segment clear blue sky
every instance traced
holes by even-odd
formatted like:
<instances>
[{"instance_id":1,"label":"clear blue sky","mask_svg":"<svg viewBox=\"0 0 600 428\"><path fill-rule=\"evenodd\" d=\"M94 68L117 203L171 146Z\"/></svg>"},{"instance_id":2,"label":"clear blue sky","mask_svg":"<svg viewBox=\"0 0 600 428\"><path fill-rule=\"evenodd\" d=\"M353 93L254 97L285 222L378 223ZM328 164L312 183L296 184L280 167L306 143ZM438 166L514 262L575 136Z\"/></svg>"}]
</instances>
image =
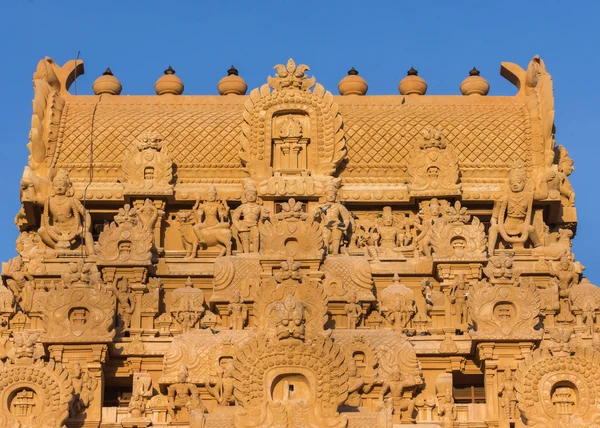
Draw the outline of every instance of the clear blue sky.
<instances>
[{"instance_id":1,"label":"clear blue sky","mask_svg":"<svg viewBox=\"0 0 600 428\"><path fill-rule=\"evenodd\" d=\"M368 82L370 94L396 94L398 81L413 64L427 81L430 94L458 94L460 83L474 65L490 83L492 95L512 95L516 90L499 75L500 62L516 62L525 68L533 55L541 54L555 81L557 141L568 148L577 168L571 179L576 190L579 224L574 249L579 260L587 267L586 276L600 286L599 247L598 217L600 205L597 194L600 177L600 140L597 123L600 112L600 22L600 2L591 1L370 1L160 1L108 0L98 1L2 0L0 10L1 59L0 79L2 83L0 179L6 196L0 211L0 260L6 260L15 254L14 243L18 233L12 219L19 208L19 182L28 154L26 147L31 115L31 77L39 59L49 55L59 63L75 58L79 50L85 62L86 74L77 80L78 94L91 94L91 83L109 66L122 83L124 94L153 94L153 84L167 66L172 65L184 82L186 94L216 94L216 83L234 63L251 88L264 83L274 64L283 63L290 57L309 65L317 80L336 95L338 82L353 65Z\"/></svg>"}]
</instances>

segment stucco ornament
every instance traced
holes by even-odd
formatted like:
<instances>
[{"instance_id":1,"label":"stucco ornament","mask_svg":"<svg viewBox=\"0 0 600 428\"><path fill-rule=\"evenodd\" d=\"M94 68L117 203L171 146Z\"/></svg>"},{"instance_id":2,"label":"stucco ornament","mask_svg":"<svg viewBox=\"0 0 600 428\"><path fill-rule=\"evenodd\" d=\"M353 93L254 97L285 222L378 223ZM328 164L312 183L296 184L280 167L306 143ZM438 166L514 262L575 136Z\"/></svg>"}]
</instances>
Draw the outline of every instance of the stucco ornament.
<instances>
[{"instance_id":1,"label":"stucco ornament","mask_svg":"<svg viewBox=\"0 0 600 428\"><path fill-rule=\"evenodd\" d=\"M281 181L279 177L288 176L293 185L277 186L280 192L292 190L297 194L310 194L320 186L318 177L332 176L346 154L345 137L342 118L331 93L315 82L315 77L307 77L308 65L297 65L291 58L285 66L280 64L275 66L276 76L268 78L269 83L251 91L250 99L246 102L240 139L242 148L239 153L240 159L252 178L261 181L265 180L265 189L274 189L276 183L271 181Z\"/></svg>"},{"instance_id":2,"label":"stucco ornament","mask_svg":"<svg viewBox=\"0 0 600 428\"><path fill-rule=\"evenodd\" d=\"M431 229L431 244L435 258L478 259L484 259L486 250L486 237L484 226L480 221L478 217L474 217L470 223L471 215L468 214L466 207L462 207L460 201L456 201L454 205L447 208L445 216L435 221Z\"/></svg>"},{"instance_id":3,"label":"stucco ornament","mask_svg":"<svg viewBox=\"0 0 600 428\"><path fill-rule=\"evenodd\" d=\"M114 217L114 221L105 226L98 239L98 263L103 265L107 264L130 265L147 265L151 263L153 243L153 236L152 231L145 226L139 219L136 208L132 207L127 203Z\"/></svg>"},{"instance_id":4,"label":"stucco ornament","mask_svg":"<svg viewBox=\"0 0 600 428\"><path fill-rule=\"evenodd\" d=\"M4 363L0 363L0 425L9 428L61 428L69 415L69 407L73 397L73 388L69 374L63 366L51 359L47 362L42 361L43 350L35 346L39 335L25 331L14 335L12 346L8 352L8 360Z\"/></svg>"},{"instance_id":5,"label":"stucco ornament","mask_svg":"<svg viewBox=\"0 0 600 428\"><path fill-rule=\"evenodd\" d=\"M123 176L123 185L126 192L130 194L168 195L172 193L173 167L173 163L170 158L167 147L163 140L157 133L148 131L139 136L138 141L130 147L129 152L123 158L122 164Z\"/></svg>"},{"instance_id":6,"label":"stucco ornament","mask_svg":"<svg viewBox=\"0 0 600 428\"><path fill-rule=\"evenodd\" d=\"M402 331L407 328L411 319L416 312L416 309L413 291L405 285L401 283L397 274L394 274L393 283L382 291L380 297L380 311L388 320L395 330Z\"/></svg>"},{"instance_id":7,"label":"stucco ornament","mask_svg":"<svg viewBox=\"0 0 600 428\"><path fill-rule=\"evenodd\" d=\"M458 159L452 148L446 141L442 130L433 128L423 131L423 140L413 152L413 156L408 165L409 182L408 188L410 196L448 196L459 195L461 191L459 180Z\"/></svg>"},{"instance_id":8,"label":"stucco ornament","mask_svg":"<svg viewBox=\"0 0 600 428\"><path fill-rule=\"evenodd\" d=\"M258 197L257 187L253 181L246 181L244 185L242 200L242 204L233 211L232 216L232 220L234 231L240 247L244 253L257 253L260 248L260 227L270 216L270 210L262 205L262 201Z\"/></svg>"},{"instance_id":9,"label":"stucco ornament","mask_svg":"<svg viewBox=\"0 0 600 428\"><path fill-rule=\"evenodd\" d=\"M101 343L106 342L111 342L115 334L114 327L114 317L116 308L114 295L105 289L92 285L93 271L90 275L85 273L92 268L83 264L72 263L71 267L74 272L69 273L66 278L69 282L65 281L66 288L60 288L43 293L38 293L38 297L42 302L42 317L44 326L43 341L52 343L61 342L83 342L96 341Z\"/></svg>"},{"instance_id":10,"label":"stucco ornament","mask_svg":"<svg viewBox=\"0 0 600 428\"><path fill-rule=\"evenodd\" d=\"M206 309L204 305L205 298L202 289L195 289L192 281L189 276L183 288L179 288L173 291L171 299L171 314L180 324L184 333L194 328L204 313Z\"/></svg>"}]
</instances>

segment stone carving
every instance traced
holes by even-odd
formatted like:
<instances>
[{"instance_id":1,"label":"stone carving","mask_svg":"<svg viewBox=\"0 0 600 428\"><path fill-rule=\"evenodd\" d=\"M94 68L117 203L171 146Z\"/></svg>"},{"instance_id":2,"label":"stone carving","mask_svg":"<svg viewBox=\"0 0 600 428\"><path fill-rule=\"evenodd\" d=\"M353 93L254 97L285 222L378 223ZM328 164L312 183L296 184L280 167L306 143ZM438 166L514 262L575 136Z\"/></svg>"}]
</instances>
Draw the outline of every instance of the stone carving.
<instances>
[{"instance_id":1,"label":"stone carving","mask_svg":"<svg viewBox=\"0 0 600 428\"><path fill-rule=\"evenodd\" d=\"M203 291L199 289L195 289L192 281L190 277L188 277L185 283L185 288L179 288L174 290L172 294L171 307L171 314L180 324L184 332L186 332L195 327L195 326L205 312L204 302L205 300Z\"/></svg>"},{"instance_id":2,"label":"stone carving","mask_svg":"<svg viewBox=\"0 0 600 428\"><path fill-rule=\"evenodd\" d=\"M268 77L269 84L251 91L249 100L245 104L244 120L240 137L242 149L239 154L243 164L253 178L259 180L267 180L271 178L275 169L280 169L285 166L296 166L299 173L305 176L299 179L300 187L308 190L316 183L306 175L319 176L331 176L336 170L346 154L345 137L342 118L330 92L325 90L320 84L315 84L315 77L308 78L305 73L310 69L305 65L297 65L291 58L285 66L280 64L275 66L277 72L275 77ZM289 147L288 155L283 151ZM263 110L267 114L258 114ZM314 91L309 91L314 85Z\"/></svg>"},{"instance_id":3,"label":"stone carving","mask_svg":"<svg viewBox=\"0 0 600 428\"><path fill-rule=\"evenodd\" d=\"M499 385L498 392L501 398L501 405L503 409L505 419L511 421L516 418L516 408L517 402L516 381L512 369L509 368L504 371L504 376Z\"/></svg>"},{"instance_id":4,"label":"stone carving","mask_svg":"<svg viewBox=\"0 0 600 428\"><path fill-rule=\"evenodd\" d=\"M178 378L177 376L178 382L173 384L168 387L168 405L167 409L172 421L178 421L183 420L181 413L183 410L187 411L188 419L194 409L204 414L205 408L196 385L188 382L188 370L185 365L181 365L179 371Z\"/></svg>"},{"instance_id":5,"label":"stone carving","mask_svg":"<svg viewBox=\"0 0 600 428\"><path fill-rule=\"evenodd\" d=\"M324 243L322 234L318 223L314 221L312 217L303 212L303 202L297 202L293 199L289 199L287 203L282 203L282 208L281 212L271 217L270 221L265 222L263 230L261 232L261 249L260 253L265 257L273 257L284 258L288 257L303 258L322 258Z\"/></svg>"},{"instance_id":6,"label":"stone carving","mask_svg":"<svg viewBox=\"0 0 600 428\"><path fill-rule=\"evenodd\" d=\"M485 256L486 246L486 237L483 225L477 217L473 217L471 223L467 224L471 218L467 211L466 207L462 207L460 202L456 201L454 205L447 208L445 216L436 220L431 228L431 236L430 240L432 250L437 258L480 259Z\"/></svg>"},{"instance_id":7,"label":"stone carving","mask_svg":"<svg viewBox=\"0 0 600 428\"><path fill-rule=\"evenodd\" d=\"M344 307L344 312L346 313L347 321L347 329L356 329L357 326L361 321L363 313L362 308L356 294L351 292L349 298L349 302Z\"/></svg>"},{"instance_id":8,"label":"stone carving","mask_svg":"<svg viewBox=\"0 0 600 428\"><path fill-rule=\"evenodd\" d=\"M378 360L374 349L362 335L354 338L343 345L343 350L346 356L346 363L348 367L349 382L348 397L345 404L351 406L360 406L362 402L361 395L370 393L374 387L377 380L378 372Z\"/></svg>"},{"instance_id":9,"label":"stone carving","mask_svg":"<svg viewBox=\"0 0 600 428\"><path fill-rule=\"evenodd\" d=\"M528 177L523 163L517 162L511 167L508 183L501 198L495 202L489 231L488 252L492 255L499 237L506 243L513 246L517 245L521 246L530 240L534 248L541 244L539 234L531 223L534 199L545 199L548 194L548 182L554 178L552 171L544 176L539 189L535 189Z\"/></svg>"},{"instance_id":10,"label":"stone carving","mask_svg":"<svg viewBox=\"0 0 600 428\"><path fill-rule=\"evenodd\" d=\"M15 333L15 344L7 362L3 364L0 374L0 425L6 427L38 427L61 428L69 415L69 408L72 401L74 392L69 374L62 365L52 360L45 362L39 359L44 354L34 351L34 344L38 336L24 333Z\"/></svg>"},{"instance_id":11,"label":"stone carving","mask_svg":"<svg viewBox=\"0 0 600 428\"><path fill-rule=\"evenodd\" d=\"M4 303L2 311L6 310L8 306L12 307L14 299L21 310L27 312L32 309L33 297L35 290L35 282L33 276L26 271L23 261L22 256L16 256L7 263L3 263L2 270L2 275L5 279L7 285L12 294L12 300L7 294Z\"/></svg>"},{"instance_id":12,"label":"stone carving","mask_svg":"<svg viewBox=\"0 0 600 428\"><path fill-rule=\"evenodd\" d=\"M314 218L319 220L322 224L323 236L324 241L328 254L340 254L340 249L344 243L344 239L348 238L347 234L352 220L350 212L338 200L338 191L339 181L331 180L326 184L325 197L325 202L317 207L314 212Z\"/></svg>"},{"instance_id":13,"label":"stone carving","mask_svg":"<svg viewBox=\"0 0 600 428\"><path fill-rule=\"evenodd\" d=\"M70 404L69 413L71 418L75 418L83 413L90 405L94 397L94 392L98 386L97 380L87 371L83 370L79 362L75 361L72 368L71 379L73 387L73 399Z\"/></svg>"},{"instance_id":14,"label":"stone carving","mask_svg":"<svg viewBox=\"0 0 600 428\"><path fill-rule=\"evenodd\" d=\"M416 235L414 241L417 254L422 254L426 256L431 256L433 250L432 243L433 240L432 233L433 226L444 213L444 208L449 206L447 201L439 201L435 198L431 199L431 200L420 203L420 210L414 222L414 226Z\"/></svg>"},{"instance_id":15,"label":"stone carving","mask_svg":"<svg viewBox=\"0 0 600 428\"><path fill-rule=\"evenodd\" d=\"M574 172L574 161L569 156L568 152L564 146L560 145L555 148L556 157L555 160L558 166L559 191L560 191L562 205L566 207L574 207L575 203L575 193L568 177Z\"/></svg>"},{"instance_id":16,"label":"stone carving","mask_svg":"<svg viewBox=\"0 0 600 428\"><path fill-rule=\"evenodd\" d=\"M232 234L229 223L229 208L226 201L218 201L216 187L210 186L208 192L208 197L206 201L197 200L194 209L196 219L196 223L193 227L195 233L198 239L198 243L204 248L219 245L223 247L221 255L226 255L231 254Z\"/></svg>"},{"instance_id":17,"label":"stone carving","mask_svg":"<svg viewBox=\"0 0 600 428\"><path fill-rule=\"evenodd\" d=\"M538 291L534 284L517 286L506 283L497 283L493 285L486 281L480 281L470 287L467 303L470 315L475 327L470 333L474 337L530 337L540 335L533 329L537 325L540 308L540 299Z\"/></svg>"},{"instance_id":18,"label":"stone carving","mask_svg":"<svg viewBox=\"0 0 600 428\"><path fill-rule=\"evenodd\" d=\"M234 210L232 217L233 225L237 235L237 239L240 244L240 249L245 253L254 253L259 251L260 247L260 238L259 225L269 218L270 214L269 210L261 205L258 199L256 186L250 181L245 183L242 204Z\"/></svg>"},{"instance_id":19,"label":"stone carving","mask_svg":"<svg viewBox=\"0 0 600 428\"><path fill-rule=\"evenodd\" d=\"M441 129L432 129L423 131L423 140L413 152L413 157L408 164L408 169L409 179L408 188L410 196L445 196L460 195L461 187L459 180L458 157L446 141Z\"/></svg>"},{"instance_id":20,"label":"stone carving","mask_svg":"<svg viewBox=\"0 0 600 428\"><path fill-rule=\"evenodd\" d=\"M452 396L452 392L450 388L447 388L442 394L438 394L438 402L437 406L438 410L438 414L443 422L444 428L452 428L457 418L457 407Z\"/></svg>"},{"instance_id":21,"label":"stone carving","mask_svg":"<svg viewBox=\"0 0 600 428\"><path fill-rule=\"evenodd\" d=\"M81 244L85 244L89 256L95 254L94 243L91 231L92 222L89 213L77 198L73 197L72 183L66 170L60 168L55 175L48 193L36 193L31 200L42 207L41 224L37 232L42 241L49 247L61 251L68 251L79 239Z\"/></svg>"},{"instance_id":22,"label":"stone carving","mask_svg":"<svg viewBox=\"0 0 600 428\"><path fill-rule=\"evenodd\" d=\"M416 312L414 296L414 292L409 288L400 282L398 274L394 274L393 283L382 291L380 297L380 310L383 314L397 331L404 331L408 326L411 319Z\"/></svg>"},{"instance_id":23,"label":"stone carving","mask_svg":"<svg viewBox=\"0 0 600 428\"><path fill-rule=\"evenodd\" d=\"M227 307L230 318L230 329L243 329L248 317L248 306L244 302L243 298L240 293L236 291L232 300Z\"/></svg>"},{"instance_id":24,"label":"stone carving","mask_svg":"<svg viewBox=\"0 0 600 428\"><path fill-rule=\"evenodd\" d=\"M232 375L234 368L232 359L226 358L221 359L219 367L216 375L211 377L207 386L207 389L211 395L215 398L218 404L222 406L230 406L235 404L234 389L234 380Z\"/></svg>"},{"instance_id":25,"label":"stone carving","mask_svg":"<svg viewBox=\"0 0 600 428\"><path fill-rule=\"evenodd\" d=\"M134 296L129 285L128 279L124 277L115 278L114 285L115 293L117 300L117 312L119 316L119 326L123 332L130 328L132 314L134 313L136 304Z\"/></svg>"},{"instance_id":26,"label":"stone carving","mask_svg":"<svg viewBox=\"0 0 600 428\"><path fill-rule=\"evenodd\" d=\"M504 252L506 253L501 253L497 256L493 256L488 259L488 262L484 268L483 271L492 284L511 284L518 280L521 272L514 269L514 252Z\"/></svg>"},{"instance_id":27,"label":"stone carving","mask_svg":"<svg viewBox=\"0 0 600 428\"><path fill-rule=\"evenodd\" d=\"M597 399L600 389L600 381L597 375L597 365L600 361L599 353L592 351L568 352L560 356L546 355L539 349L528 356L519 366L516 377L517 399L522 419L527 420L526 427L573 426L577 427L592 426L598 423L598 408Z\"/></svg>"},{"instance_id":28,"label":"stone carving","mask_svg":"<svg viewBox=\"0 0 600 428\"><path fill-rule=\"evenodd\" d=\"M552 275L551 285L556 284L558 288L559 301L560 309L559 320L564 321L572 321L571 308L570 292L573 286L577 285L579 281L579 274L576 270L575 266L567 256L563 256L557 264L555 268L552 263L548 263L548 268L550 275Z\"/></svg>"},{"instance_id":29,"label":"stone carving","mask_svg":"<svg viewBox=\"0 0 600 428\"><path fill-rule=\"evenodd\" d=\"M453 284L450 289L449 297L452 308L451 314L455 315L459 324L466 324L468 320L468 316L467 297L469 293L469 287L464 277L464 274L458 274L455 279Z\"/></svg>"},{"instance_id":30,"label":"stone carving","mask_svg":"<svg viewBox=\"0 0 600 428\"><path fill-rule=\"evenodd\" d=\"M127 192L131 194L171 194L173 186L172 184L173 176L173 163L169 156L167 148L162 139L158 134L151 132L146 132L141 135L136 143L132 145L127 155L123 157L122 167L123 173L123 185Z\"/></svg>"},{"instance_id":31,"label":"stone carving","mask_svg":"<svg viewBox=\"0 0 600 428\"><path fill-rule=\"evenodd\" d=\"M153 243L153 233L139 220L137 209L127 204L114 216L114 221L105 226L98 239L98 262L101 264L115 264L146 265L151 263Z\"/></svg>"},{"instance_id":32,"label":"stone carving","mask_svg":"<svg viewBox=\"0 0 600 428\"><path fill-rule=\"evenodd\" d=\"M91 267L80 263L71 265L72 271L66 277L65 284L66 288L45 292L43 296L42 316L44 326L43 341L52 343L87 342L93 341L102 343L111 342L115 334L114 328L115 299L113 295L105 289L93 286L90 273Z\"/></svg>"},{"instance_id":33,"label":"stone carving","mask_svg":"<svg viewBox=\"0 0 600 428\"><path fill-rule=\"evenodd\" d=\"M540 256L547 260L557 260L564 256L571 256L571 251L573 232L568 229L559 229L559 231L548 235L549 241L547 244L534 248L531 255Z\"/></svg>"}]
</instances>

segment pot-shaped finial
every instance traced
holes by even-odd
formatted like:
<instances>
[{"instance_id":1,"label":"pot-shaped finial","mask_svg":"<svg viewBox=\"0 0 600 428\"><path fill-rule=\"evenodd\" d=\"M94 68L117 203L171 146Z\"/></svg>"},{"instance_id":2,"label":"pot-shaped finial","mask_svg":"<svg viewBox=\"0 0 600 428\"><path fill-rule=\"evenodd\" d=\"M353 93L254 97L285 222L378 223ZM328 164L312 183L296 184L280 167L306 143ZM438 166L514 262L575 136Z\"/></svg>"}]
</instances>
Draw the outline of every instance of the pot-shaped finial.
<instances>
[{"instance_id":1,"label":"pot-shaped finial","mask_svg":"<svg viewBox=\"0 0 600 428\"><path fill-rule=\"evenodd\" d=\"M222 78L218 83L217 88L220 95L245 95L247 89L247 85L244 79L240 77L237 69L232 65L228 71L228 75Z\"/></svg>"},{"instance_id":2,"label":"pot-shaped finial","mask_svg":"<svg viewBox=\"0 0 600 428\"><path fill-rule=\"evenodd\" d=\"M107 68L103 74L95 80L92 86L93 91L97 95L107 94L114 95L119 95L122 90L122 86L117 78L113 74L110 68Z\"/></svg>"},{"instance_id":3,"label":"pot-shaped finial","mask_svg":"<svg viewBox=\"0 0 600 428\"><path fill-rule=\"evenodd\" d=\"M486 79L480 76L480 72L474 67L469 73L469 76L462 82L460 86L460 90L463 95L479 95L484 96L488 94L490 86Z\"/></svg>"},{"instance_id":4,"label":"pot-shaped finial","mask_svg":"<svg viewBox=\"0 0 600 428\"><path fill-rule=\"evenodd\" d=\"M175 75L175 70L170 66L164 71L164 75L159 78L156 82L154 86L157 95L162 95L169 94L180 95L184 92L184 87L183 83L181 79Z\"/></svg>"},{"instance_id":5,"label":"pot-shaped finial","mask_svg":"<svg viewBox=\"0 0 600 428\"><path fill-rule=\"evenodd\" d=\"M412 67L407 71L407 76L403 78L400 82L398 86L399 91L401 95L410 95L414 94L419 95L424 95L427 90L427 85L424 79L418 76L418 71Z\"/></svg>"},{"instance_id":6,"label":"pot-shaped finial","mask_svg":"<svg viewBox=\"0 0 600 428\"><path fill-rule=\"evenodd\" d=\"M360 77L358 72L353 66L348 72L347 76L346 76L339 82L338 86L338 90L341 95L366 95L368 88L367 83L364 78Z\"/></svg>"}]
</instances>

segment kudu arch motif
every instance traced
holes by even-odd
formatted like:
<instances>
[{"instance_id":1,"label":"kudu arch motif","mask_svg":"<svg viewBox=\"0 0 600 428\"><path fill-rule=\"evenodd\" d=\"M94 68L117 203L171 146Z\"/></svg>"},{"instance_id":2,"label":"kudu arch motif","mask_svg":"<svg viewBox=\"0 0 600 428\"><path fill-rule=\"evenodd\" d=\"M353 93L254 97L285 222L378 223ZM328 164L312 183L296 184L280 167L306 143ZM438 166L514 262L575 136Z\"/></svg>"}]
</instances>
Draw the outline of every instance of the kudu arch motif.
<instances>
[{"instance_id":1,"label":"kudu arch motif","mask_svg":"<svg viewBox=\"0 0 600 428\"><path fill-rule=\"evenodd\" d=\"M338 428L418 426L427 427L591 427L599 424L598 345L600 291L586 279L570 248L577 224L574 193L569 178L574 166L565 147L555 145L552 82L542 60L535 56L526 69L504 62L500 72L519 89L515 97L487 97L489 86L476 69L461 84L461 96L426 95L426 81L412 68L399 85L400 96L367 96L367 81L353 68L339 85L340 96L334 96L292 60L276 66L267 83L245 95L246 85L235 66L219 83L220 96L180 96L185 85L170 66L156 83L157 96L119 96L123 87L109 69L95 81L93 96L71 95L68 87L84 68L80 60L60 65L45 57L34 74L34 106L29 148L31 155L21 183L21 209L16 217L18 257L3 264L0 294L0 425L13 428L112 427L307 427ZM94 141L92 182L88 148L81 141Z\"/></svg>"}]
</instances>

